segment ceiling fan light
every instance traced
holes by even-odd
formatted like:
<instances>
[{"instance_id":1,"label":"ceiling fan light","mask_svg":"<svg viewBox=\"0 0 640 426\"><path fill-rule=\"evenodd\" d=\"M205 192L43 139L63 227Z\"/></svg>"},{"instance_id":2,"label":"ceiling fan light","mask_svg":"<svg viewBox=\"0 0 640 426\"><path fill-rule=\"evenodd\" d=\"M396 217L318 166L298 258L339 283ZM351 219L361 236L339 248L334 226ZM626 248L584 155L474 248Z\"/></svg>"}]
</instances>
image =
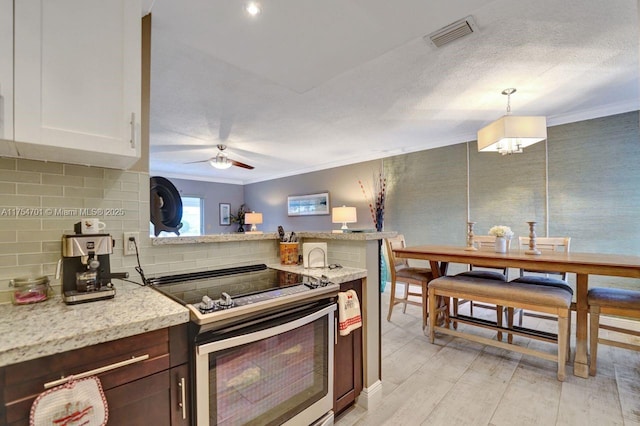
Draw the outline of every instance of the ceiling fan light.
<instances>
[{"instance_id":1,"label":"ceiling fan light","mask_svg":"<svg viewBox=\"0 0 640 426\"><path fill-rule=\"evenodd\" d=\"M245 5L245 9L248 14L254 17L260 14L261 12L261 8L259 3L252 1L250 2L249 2Z\"/></svg>"},{"instance_id":2,"label":"ceiling fan light","mask_svg":"<svg viewBox=\"0 0 640 426\"><path fill-rule=\"evenodd\" d=\"M231 168L232 164L225 155L218 154L216 157L212 158L209 162L214 168L221 169L226 169Z\"/></svg>"}]
</instances>

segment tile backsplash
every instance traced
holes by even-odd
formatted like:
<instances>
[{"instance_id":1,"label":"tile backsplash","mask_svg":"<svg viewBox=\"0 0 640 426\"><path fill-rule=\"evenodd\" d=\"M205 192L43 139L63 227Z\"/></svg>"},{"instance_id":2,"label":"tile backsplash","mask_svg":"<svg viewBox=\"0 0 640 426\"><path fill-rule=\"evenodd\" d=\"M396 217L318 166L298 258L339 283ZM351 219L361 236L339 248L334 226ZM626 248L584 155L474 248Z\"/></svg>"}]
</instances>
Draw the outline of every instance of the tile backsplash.
<instances>
[{"instance_id":1,"label":"tile backsplash","mask_svg":"<svg viewBox=\"0 0 640 426\"><path fill-rule=\"evenodd\" d=\"M149 236L149 174L145 173L11 158L0 158L0 304L11 300L10 278L49 275L54 291L60 293L60 281L55 279L56 267L61 255L61 236L66 233L73 233L73 225L84 217L96 217L106 224L106 231L116 240L111 260L111 269L115 272L128 271L132 281L141 282L140 278L134 268L137 264L136 256L123 256L123 232L136 231L140 236L140 262L147 276L167 274L258 262L277 262L277 246L271 241L159 246L152 246Z\"/></svg>"}]
</instances>

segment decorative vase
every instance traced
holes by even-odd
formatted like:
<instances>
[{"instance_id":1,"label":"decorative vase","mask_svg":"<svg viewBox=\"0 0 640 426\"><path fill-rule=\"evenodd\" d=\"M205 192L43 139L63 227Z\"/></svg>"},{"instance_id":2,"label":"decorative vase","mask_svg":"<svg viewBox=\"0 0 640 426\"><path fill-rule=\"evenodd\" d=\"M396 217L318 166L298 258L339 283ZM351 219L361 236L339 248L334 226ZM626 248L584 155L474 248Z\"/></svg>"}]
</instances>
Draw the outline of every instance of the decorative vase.
<instances>
[{"instance_id":1,"label":"decorative vase","mask_svg":"<svg viewBox=\"0 0 640 426\"><path fill-rule=\"evenodd\" d=\"M507 239L504 237L496 237L495 242L495 252L498 253L506 253L507 251Z\"/></svg>"}]
</instances>

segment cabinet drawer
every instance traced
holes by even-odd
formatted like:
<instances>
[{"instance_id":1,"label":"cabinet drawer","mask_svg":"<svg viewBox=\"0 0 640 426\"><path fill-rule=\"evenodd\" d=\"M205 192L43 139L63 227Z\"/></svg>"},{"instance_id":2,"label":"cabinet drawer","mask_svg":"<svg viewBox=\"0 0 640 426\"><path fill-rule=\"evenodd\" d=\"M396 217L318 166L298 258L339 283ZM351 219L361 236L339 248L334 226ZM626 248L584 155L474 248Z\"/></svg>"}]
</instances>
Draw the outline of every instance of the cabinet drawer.
<instances>
[{"instance_id":1,"label":"cabinet drawer","mask_svg":"<svg viewBox=\"0 0 640 426\"><path fill-rule=\"evenodd\" d=\"M168 369L170 365L169 344L169 329L163 329L62 353L53 355L5 367L0 374L6 419L9 424L20 421L28 414L32 402L44 389L44 384L72 374L78 374L144 355L149 355L148 359L98 374L105 392L122 385Z\"/></svg>"}]
</instances>

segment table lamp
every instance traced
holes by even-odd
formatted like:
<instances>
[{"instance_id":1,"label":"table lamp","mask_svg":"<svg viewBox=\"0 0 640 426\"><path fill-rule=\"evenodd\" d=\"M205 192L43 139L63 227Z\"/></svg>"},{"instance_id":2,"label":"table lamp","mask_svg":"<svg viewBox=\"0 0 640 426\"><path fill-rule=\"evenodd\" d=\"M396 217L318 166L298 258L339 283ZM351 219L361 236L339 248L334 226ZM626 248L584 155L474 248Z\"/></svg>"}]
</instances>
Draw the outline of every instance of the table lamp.
<instances>
[{"instance_id":1,"label":"table lamp","mask_svg":"<svg viewBox=\"0 0 640 426\"><path fill-rule=\"evenodd\" d=\"M334 207L332 210L332 223L342 223L342 226L340 230L333 230L332 233L342 233L348 231L347 223L353 223L357 222L356 207L347 207L343 205L342 207Z\"/></svg>"},{"instance_id":2,"label":"table lamp","mask_svg":"<svg viewBox=\"0 0 640 426\"><path fill-rule=\"evenodd\" d=\"M252 213L245 213L245 223L251 225L250 231L246 232L246 234L262 234L262 231L258 231L256 224L263 224L263 218L262 213L250 212Z\"/></svg>"}]
</instances>

